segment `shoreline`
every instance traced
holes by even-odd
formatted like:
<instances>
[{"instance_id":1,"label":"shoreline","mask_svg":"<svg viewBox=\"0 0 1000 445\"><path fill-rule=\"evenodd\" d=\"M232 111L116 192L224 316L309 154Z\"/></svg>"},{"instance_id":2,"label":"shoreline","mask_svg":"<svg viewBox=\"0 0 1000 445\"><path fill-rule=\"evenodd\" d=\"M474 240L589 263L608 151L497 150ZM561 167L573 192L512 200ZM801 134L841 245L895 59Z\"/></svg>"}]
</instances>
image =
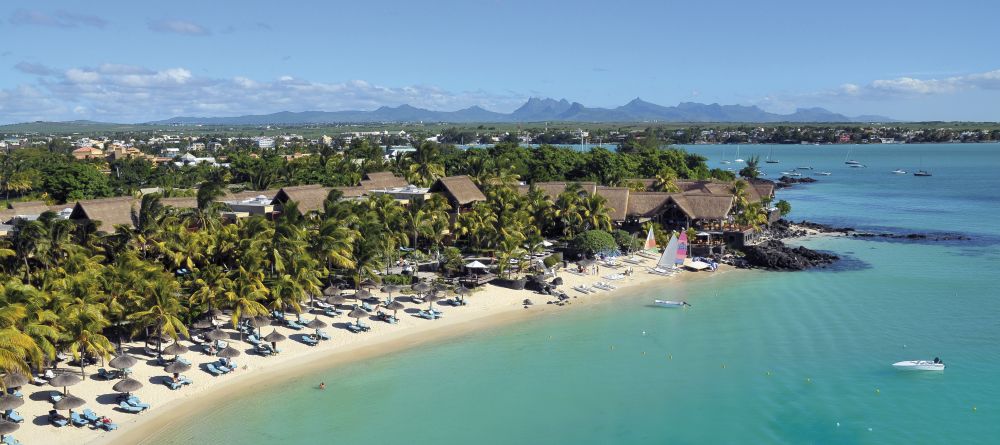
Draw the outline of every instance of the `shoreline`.
<instances>
[{"instance_id":1,"label":"shoreline","mask_svg":"<svg viewBox=\"0 0 1000 445\"><path fill-rule=\"evenodd\" d=\"M655 261L645 258L634 276L614 283L619 288L592 295L584 295L572 290L573 286L607 280L601 276L560 273L565 283L559 287L573 297L569 308L542 303L551 297L524 290L518 291L490 285L469 297L469 307L441 307L447 316L434 321L423 320L401 311L399 324L393 325L371 321L372 332L352 334L336 326L343 316L336 319L320 318L332 325L328 330L332 338L313 348L291 338L279 345L285 352L273 358L244 354L234 359L240 368L228 375L214 377L199 369L199 364L212 362L217 358L192 351L184 356L194 364L186 374L195 381L192 385L173 392L158 381L166 374L160 366L149 365L142 356L132 375L145 386L134 393L153 406L149 411L138 415L112 411L113 405L106 401L112 395L111 382L92 379L97 367L91 367L84 382L70 388L71 393L87 400L86 407L110 418L120 426L117 431L107 432L69 426L58 429L40 421L52 406L36 394L55 390L50 386L37 387L29 385L24 388L26 404L18 410L27 419L15 436L24 443L113 445L145 443L177 422L192 417L234 397L278 385L307 374L457 337L464 334L506 326L525 321L558 314L561 310L610 302L623 293L732 272L737 269L726 265L713 273L683 272L673 278L651 274L643 270ZM245 352L249 345L232 339L232 345ZM290 337L298 333L282 326L278 331ZM525 309L522 303L525 298L533 299L537 304ZM425 307L407 302L407 308ZM613 268L603 274L616 273Z\"/></svg>"}]
</instances>

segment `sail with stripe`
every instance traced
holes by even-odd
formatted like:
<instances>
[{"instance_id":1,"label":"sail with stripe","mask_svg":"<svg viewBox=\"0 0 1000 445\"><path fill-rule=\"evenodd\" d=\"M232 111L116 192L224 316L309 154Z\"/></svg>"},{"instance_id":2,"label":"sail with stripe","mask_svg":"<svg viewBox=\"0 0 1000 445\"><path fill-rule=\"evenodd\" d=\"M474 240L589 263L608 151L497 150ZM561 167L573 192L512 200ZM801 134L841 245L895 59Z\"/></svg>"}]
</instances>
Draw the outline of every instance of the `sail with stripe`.
<instances>
[{"instance_id":1,"label":"sail with stripe","mask_svg":"<svg viewBox=\"0 0 1000 445\"><path fill-rule=\"evenodd\" d=\"M644 250L655 250L657 245L652 225L648 231L644 246Z\"/></svg>"},{"instance_id":2,"label":"sail with stripe","mask_svg":"<svg viewBox=\"0 0 1000 445\"><path fill-rule=\"evenodd\" d=\"M676 257L675 265L683 265L687 257L688 241L687 232L681 232L678 242L678 245L675 251Z\"/></svg>"},{"instance_id":3,"label":"sail with stripe","mask_svg":"<svg viewBox=\"0 0 1000 445\"><path fill-rule=\"evenodd\" d=\"M672 235L658 262L656 268L665 270L673 267L673 261L677 251L678 245L678 239Z\"/></svg>"}]
</instances>

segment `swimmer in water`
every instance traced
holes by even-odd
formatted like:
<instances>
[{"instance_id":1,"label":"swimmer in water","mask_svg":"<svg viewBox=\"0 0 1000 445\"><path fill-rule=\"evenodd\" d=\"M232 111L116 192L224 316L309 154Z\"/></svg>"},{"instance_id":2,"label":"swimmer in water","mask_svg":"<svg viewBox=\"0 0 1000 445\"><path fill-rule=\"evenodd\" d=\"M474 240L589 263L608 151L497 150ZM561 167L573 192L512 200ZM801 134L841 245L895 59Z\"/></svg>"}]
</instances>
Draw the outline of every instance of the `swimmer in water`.
<instances>
[{"instance_id":1,"label":"swimmer in water","mask_svg":"<svg viewBox=\"0 0 1000 445\"><path fill-rule=\"evenodd\" d=\"M325 382L321 382L319 385L319 389L324 390L326 387Z\"/></svg>"}]
</instances>

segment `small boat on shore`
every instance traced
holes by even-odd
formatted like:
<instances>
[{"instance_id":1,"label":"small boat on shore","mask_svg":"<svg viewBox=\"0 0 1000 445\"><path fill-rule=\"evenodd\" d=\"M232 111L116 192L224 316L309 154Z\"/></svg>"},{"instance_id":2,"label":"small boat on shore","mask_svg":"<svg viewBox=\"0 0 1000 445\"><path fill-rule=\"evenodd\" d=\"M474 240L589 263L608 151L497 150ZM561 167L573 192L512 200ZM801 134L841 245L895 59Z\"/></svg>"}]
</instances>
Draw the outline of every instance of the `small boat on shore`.
<instances>
[{"instance_id":1,"label":"small boat on shore","mask_svg":"<svg viewBox=\"0 0 1000 445\"><path fill-rule=\"evenodd\" d=\"M945 368L945 363L938 358L936 358L932 361L928 360L916 360L896 362L892 366L898 370L907 371L943 371Z\"/></svg>"},{"instance_id":2,"label":"small boat on shore","mask_svg":"<svg viewBox=\"0 0 1000 445\"><path fill-rule=\"evenodd\" d=\"M901 169L895 169L897 170L893 170L891 173L898 175L905 175L907 172Z\"/></svg>"},{"instance_id":3,"label":"small boat on shore","mask_svg":"<svg viewBox=\"0 0 1000 445\"><path fill-rule=\"evenodd\" d=\"M654 305L656 306L670 308L682 308L686 306L691 306L685 301L680 301L664 300L654 299Z\"/></svg>"}]
</instances>

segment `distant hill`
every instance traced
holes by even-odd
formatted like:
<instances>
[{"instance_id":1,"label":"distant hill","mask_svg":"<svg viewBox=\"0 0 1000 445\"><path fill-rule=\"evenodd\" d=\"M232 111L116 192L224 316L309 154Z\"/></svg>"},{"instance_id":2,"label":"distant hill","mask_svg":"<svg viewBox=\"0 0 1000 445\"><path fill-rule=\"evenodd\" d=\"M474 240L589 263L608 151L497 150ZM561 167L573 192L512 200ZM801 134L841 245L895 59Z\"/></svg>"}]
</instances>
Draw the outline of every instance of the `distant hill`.
<instances>
[{"instance_id":1,"label":"distant hill","mask_svg":"<svg viewBox=\"0 0 1000 445\"><path fill-rule=\"evenodd\" d=\"M476 106L454 111L435 111L404 105L393 107L384 106L370 111L321 111L283 112L261 115L249 115L233 117L177 117L149 123L156 124L251 125L274 124L313 124L379 122L446 122L461 123L484 122L637 122L736 122L759 123L790 122L894 122L891 118L879 116L850 117L821 108L801 108L790 114L771 113L754 106L707 104L685 102L675 106L664 106L647 102L637 98L624 105L614 108L591 108L577 102L547 98L530 98L525 104L510 113L498 113Z\"/></svg>"}]
</instances>

